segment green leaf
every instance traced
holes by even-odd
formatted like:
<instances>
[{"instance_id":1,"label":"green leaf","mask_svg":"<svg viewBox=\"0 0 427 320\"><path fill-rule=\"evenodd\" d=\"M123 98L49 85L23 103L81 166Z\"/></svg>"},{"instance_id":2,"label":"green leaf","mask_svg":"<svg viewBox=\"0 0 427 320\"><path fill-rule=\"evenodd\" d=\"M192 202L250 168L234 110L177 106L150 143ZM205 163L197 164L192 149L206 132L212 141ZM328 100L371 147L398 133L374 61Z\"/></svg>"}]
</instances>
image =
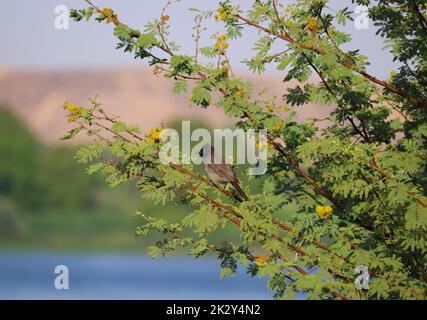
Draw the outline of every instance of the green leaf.
<instances>
[{"instance_id":1,"label":"green leaf","mask_svg":"<svg viewBox=\"0 0 427 320\"><path fill-rule=\"evenodd\" d=\"M279 65L277 66L277 70L281 71L285 70L288 65L293 61L294 57L293 55L283 55L285 56L281 57Z\"/></svg>"},{"instance_id":2,"label":"green leaf","mask_svg":"<svg viewBox=\"0 0 427 320\"><path fill-rule=\"evenodd\" d=\"M123 24L119 24L115 26L114 31L114 35L121 40L126 41L127 41L131 39L132 29L127 26L128 25Z\"/></svg>"},{"instance_id":3,"label":"green leaf","mask_svg":"<svg viewBox=\"0 0 427 320\"><path fill-rule=\"evenodd\" d=\"M137 44L144 49L149 49L153 47L153 46L157 44L157 40L153 34L149 33L147 34L141 34L139 38L137 40Z\"/></svg>"},{"instance_id":4,"label":"green leaf","mask_svg":"<svg viewBox=\"0 0 427 320\"><path fill-rule=\"evenodd\" d=\"M69 140L74 138L82 129L81 127L77 127L72 129L60 138L61 141Z\"/></svg>"},{"instance_id":5,"label":"green leaf","mask_svg":"<svg viewBox=\"0 0 427 320\"><path fill-rule=\"evenodd\" d=\"M187 92L188 88L188 85L186 81L185 80L181 80L176 82L175 83L173 89L173 93L178 94L182 93Z\"/></svg>"},{"instance_id":6,"label":"green leaf","mask_svg":"<svg viewBox=\"0 0 427 320\"><path fill-rule=\"evenodd\" d=\"M207 106L210 104L211 96L210 92L207 89L200 85L197 85L193 90L190 98L192 102L193 102L198 105Z\"/></svg>"}]
</instances>

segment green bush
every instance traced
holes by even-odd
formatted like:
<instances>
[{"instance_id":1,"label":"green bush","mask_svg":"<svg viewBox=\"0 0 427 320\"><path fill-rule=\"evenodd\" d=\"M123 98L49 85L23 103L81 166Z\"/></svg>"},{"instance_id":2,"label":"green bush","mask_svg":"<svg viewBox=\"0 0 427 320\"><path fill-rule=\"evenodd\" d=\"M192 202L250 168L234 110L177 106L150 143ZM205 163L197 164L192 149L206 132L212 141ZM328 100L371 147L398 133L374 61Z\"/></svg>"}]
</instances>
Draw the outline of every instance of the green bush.
<instances>
[{"instance_id":1,"label":"green bush","mask_svg":"<svg viewBox=\"0 0 427 320\"><path fill-rule=\"evenodd\" d=\"M81 168L71 160L75 152L75 148L47 146L37 141L28 130L25 125L6 109L0 108L0 195L13 201L19 209L36 211L44 209L70 207L91 207L96 201L93 193L98 181L80 174Z\"/></svg>"}]
</instances>

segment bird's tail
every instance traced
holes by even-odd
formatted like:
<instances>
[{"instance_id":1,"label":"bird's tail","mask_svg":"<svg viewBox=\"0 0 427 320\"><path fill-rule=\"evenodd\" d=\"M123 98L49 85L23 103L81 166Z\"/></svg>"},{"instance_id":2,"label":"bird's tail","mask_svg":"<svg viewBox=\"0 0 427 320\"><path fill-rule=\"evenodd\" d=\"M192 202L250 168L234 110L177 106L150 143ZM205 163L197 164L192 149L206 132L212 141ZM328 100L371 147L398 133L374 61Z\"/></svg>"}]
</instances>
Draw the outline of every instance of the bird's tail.
<instances>
[{"instance_id":1,"label":"bird's tail","mask_svg":"<svg viewBox=\"0 0 427 320\"><path fill-rule=\"evenodd\" d=\"M237 192L242 201L248 201L249 199L247 195L245 193L241 188L238 182L236 181L235 181L231 182L231 183Z\"/></svg>"}]
</instances>

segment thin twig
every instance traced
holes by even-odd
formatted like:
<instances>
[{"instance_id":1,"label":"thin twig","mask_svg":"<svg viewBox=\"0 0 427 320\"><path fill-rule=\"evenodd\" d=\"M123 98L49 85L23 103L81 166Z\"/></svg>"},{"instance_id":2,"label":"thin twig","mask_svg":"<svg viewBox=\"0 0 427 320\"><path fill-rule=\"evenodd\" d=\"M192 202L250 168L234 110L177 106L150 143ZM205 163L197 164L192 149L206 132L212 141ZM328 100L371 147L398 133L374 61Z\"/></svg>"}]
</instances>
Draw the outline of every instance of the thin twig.
<instances>
[{"instance_id":1,"label":"thin twig","mask_svg":"<svg viewBox=\"0 0 427 320\"><path fill-rule=\"evenodd\" d=\"M339 63L344 66L352 70L371 81L375 83L404 98L410 102L414 104L420 105L427 109L427 103L411 96L402 91L385 81L380 80L364 71L359 69L352 63L342 59ZM327 52L324 49L315 47L311 45L306 44L299 42L288 35L284 33L277 34L270 29L262 26L255 22L240 15L241 14L236 14L236 17L240 20L244 22L248 25L252 26L266 33L276 36L281 39L301 49L305 49L319 54L324 56Z\"/></svg>"}]
</instances>

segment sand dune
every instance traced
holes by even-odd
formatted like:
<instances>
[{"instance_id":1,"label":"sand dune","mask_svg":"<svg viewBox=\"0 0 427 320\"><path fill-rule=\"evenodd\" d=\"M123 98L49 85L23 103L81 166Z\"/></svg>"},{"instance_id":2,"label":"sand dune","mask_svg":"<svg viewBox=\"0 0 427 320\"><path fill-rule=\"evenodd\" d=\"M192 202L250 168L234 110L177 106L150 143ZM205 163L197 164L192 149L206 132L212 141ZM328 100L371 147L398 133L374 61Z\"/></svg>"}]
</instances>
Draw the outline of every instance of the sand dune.
<instances>
[{"instance_id":1,"label":"sand dune","mask_svg":"<svg viewBox=\"0 0 427 320\"><path fill-rule=\"evenodd\" d=\"M171 120L201 118L213 127L225 127L229 121L224 115L223 111L213 106L206 109L202 109L195 107L189 109L188 94L176 95L172 93L173 81L161 78L154 75L148 70L140 68L132 69L87 70L49 71L29 71L0 68L0 103L8 107L24 120L38 137L47 142L58 142L59 137L71 126L66 120L62 106L67 99L78 105L88 105L88 98L98 96L107 111L121 117L124 121L140 125L142 130L146 131L162 122L166 124ZM281 97L286 90L286 85L282 83L280 78L271 77L266 76L254 78L255 88L267 87L271 93ZM328 112L328 108L312 105L301 108L298 114L301 119L311 116L322 116Z\"/></svg>"}]
</instances>

